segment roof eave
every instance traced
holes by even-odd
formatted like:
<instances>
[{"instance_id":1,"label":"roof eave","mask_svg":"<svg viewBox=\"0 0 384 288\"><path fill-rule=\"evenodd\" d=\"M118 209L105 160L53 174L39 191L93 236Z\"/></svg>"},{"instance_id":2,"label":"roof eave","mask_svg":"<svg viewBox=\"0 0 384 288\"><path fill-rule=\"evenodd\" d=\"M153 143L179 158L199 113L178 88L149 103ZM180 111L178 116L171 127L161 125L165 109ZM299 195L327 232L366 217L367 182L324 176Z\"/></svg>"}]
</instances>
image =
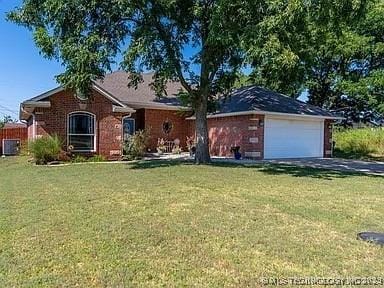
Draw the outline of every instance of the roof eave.
<instances>
[{"instance_id":1,"label":"roof eave","mask_svg":"<svg viewBox=\"0 0 384 288\"><path fill-rule=\"evenodd\" d=\"M243 111L233 112L223 113L211 114L207 115L207 118L218 118L234 116L251 115L264 115L288 117L304 118L311 119L321 119L338 120L342 120L346 118L335 116L319 115L299 114L289 113L277 112L258 110L251 110L249 111ZM195 116L190 117L186 118L188 120L195 120Z\"/></svg>"},{"instance_id":2,"label":"roof eave","mask_svg":"<svg viewBox=\"0 0 384 288\"><path fill-rule=\"evenodd\" d=\"M22 102L23 107L28 108L50 108L51 106L51 105L50 101L26 101Z\"/></svg>"},{"instance_id":3,"label":"roof eave","mask_svg":"<svg viewBox=\"0 0 384 288\"><path fill-rule=\"evenodd\" d=\"M34 113L35 108L49 108L52 106L51 105L50 101L34 101L29 100L25 101L20 104L19 119L27 121L32 115L33 111Z\"/></svg>"},{"instance_id":4,"label":"roof eave","mask_svg":"<svg viewBox=\"0 0 384 288\"><path fill-rule=\"evenodd\" d=\"M42 100L51 96L59 92L64 91L64 88L61 86L59 86L55 88L41 94L25 101L22 103L27 102L36 102Z\"/></svg>"},{"instance_id":5,"label":"roof eave","mask_svg":"<svg viewBox=\"0 0 384 288\"><path fill-rule=\"evenodd\" d=\"M192 109L190 107L175 105L159 104L155 103L135 102L129 101L127 101L123 103L135 109L148 109L165 110L184 111L192 111Z\"/></svg>"},{"instance_id":6,"label":"roof eave","mask_svg":"<svg viewBox=\"0 0 384 288\"><path fill-rule=\"evenodd\" d=\"M116 113L134 113L137 111L129 107L122 107L114 105L112 107L112 111Z\"/></svg>"}]
</instances>

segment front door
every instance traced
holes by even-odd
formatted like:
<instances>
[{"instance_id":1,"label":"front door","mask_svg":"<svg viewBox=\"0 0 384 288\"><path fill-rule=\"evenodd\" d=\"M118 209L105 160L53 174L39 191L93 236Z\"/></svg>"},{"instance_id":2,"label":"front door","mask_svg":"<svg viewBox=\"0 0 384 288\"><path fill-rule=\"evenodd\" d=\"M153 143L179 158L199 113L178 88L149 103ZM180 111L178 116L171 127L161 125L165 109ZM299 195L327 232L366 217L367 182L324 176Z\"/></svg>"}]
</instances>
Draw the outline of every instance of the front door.
<instances>
[{"instance_id":1,"label":"front door","mask_svg":"<svg viewBox=\"0 0 384 288\"><path fill-rule=\"evenodd\" d=\"M135 133L135 120L131 118L124 118L123 121L123 140L126 141L130 138L129 137Z\"/></svg>"}]
</instances>

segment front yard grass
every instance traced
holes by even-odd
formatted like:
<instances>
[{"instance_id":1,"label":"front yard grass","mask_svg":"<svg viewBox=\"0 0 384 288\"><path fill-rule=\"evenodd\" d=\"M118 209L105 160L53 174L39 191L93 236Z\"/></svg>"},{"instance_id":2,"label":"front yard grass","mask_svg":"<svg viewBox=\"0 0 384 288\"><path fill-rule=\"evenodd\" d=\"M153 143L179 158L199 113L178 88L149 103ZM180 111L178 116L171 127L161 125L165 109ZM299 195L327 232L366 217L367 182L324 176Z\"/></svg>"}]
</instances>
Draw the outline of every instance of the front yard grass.
<instances>
[{"instance_id":1,"label":"front yard grass","mask_svg":"<svg viewBox=\"0 0 384 288\"><path fill-rule=\"evenodd\" d=\"M259 286L259 277L322 276L326 277L369 276L381 276L384 269L384 250L380 247L356 240L356 233L369 230L384 231L384 179L379 177L286 166L237 166L221 164L201 166L178 162L144 162L133 164L85 164L60 167L39 167L27 163L25 157L0 159L0 287L60 287L193 286Z\"/></svg>"}]
</instances>

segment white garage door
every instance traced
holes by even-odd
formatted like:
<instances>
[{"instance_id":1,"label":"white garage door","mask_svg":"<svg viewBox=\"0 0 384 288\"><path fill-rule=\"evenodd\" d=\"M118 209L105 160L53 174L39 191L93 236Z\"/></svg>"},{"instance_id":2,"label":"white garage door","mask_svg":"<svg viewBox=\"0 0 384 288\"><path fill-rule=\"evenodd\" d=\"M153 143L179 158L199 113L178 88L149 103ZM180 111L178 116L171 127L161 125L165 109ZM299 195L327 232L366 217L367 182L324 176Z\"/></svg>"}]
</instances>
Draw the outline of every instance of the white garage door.
<instances>
[{"instance_id":1,"label":"white garage door","mask_svg":"<svg viewBox=\"0 0 384 288\"><path fill-rule=\"evenodd\" d=\"M317 121L299 120L275 119L266 117L265 121L264 140L264 159L289 158L320 157L323 157L323 153L324 121L322 120Z\"/></svg>"}]
</instances>

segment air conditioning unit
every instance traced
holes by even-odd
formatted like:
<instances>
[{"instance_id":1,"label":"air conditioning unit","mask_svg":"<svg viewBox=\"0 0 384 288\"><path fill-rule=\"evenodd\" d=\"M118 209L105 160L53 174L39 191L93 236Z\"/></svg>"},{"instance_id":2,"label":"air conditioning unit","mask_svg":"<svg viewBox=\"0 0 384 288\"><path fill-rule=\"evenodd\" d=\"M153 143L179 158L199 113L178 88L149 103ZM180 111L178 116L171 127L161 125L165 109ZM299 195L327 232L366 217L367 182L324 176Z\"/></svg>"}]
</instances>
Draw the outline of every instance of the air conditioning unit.
<instances>
[{"instance_id":1,"label":"air conditioning unit","mask_svg":"<svg viewBox=\"0 0 384 288\"><path fill-rule=\"evenodd\" d=\"M2 155L10 156L13 155L18 155L20 150L20 139L3 139L2 148Z\"/></svg>"}]
</instances>

